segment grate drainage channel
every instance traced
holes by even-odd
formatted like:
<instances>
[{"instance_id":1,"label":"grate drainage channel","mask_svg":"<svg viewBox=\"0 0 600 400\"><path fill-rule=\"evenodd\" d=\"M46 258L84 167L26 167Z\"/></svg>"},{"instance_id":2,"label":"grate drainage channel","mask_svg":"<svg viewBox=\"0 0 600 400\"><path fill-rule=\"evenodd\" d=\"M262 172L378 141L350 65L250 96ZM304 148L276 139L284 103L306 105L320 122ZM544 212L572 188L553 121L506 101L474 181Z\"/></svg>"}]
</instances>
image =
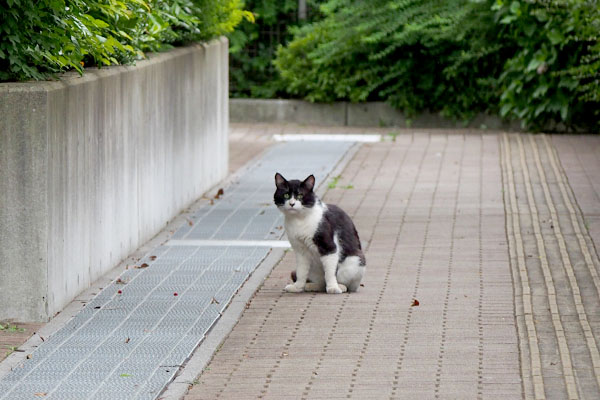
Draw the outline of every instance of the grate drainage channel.
<instances>
[{"instance_id":1,"label":"grate drainage channel","mask_svg":"<svg viewBox=\"0 0 600 400\"><path fill-rule=\"evenodd\" d=\"M0 399L156 399L202 340L242 284L267 255L271 247L288 246L287 242L278 240L283 235L279 213L271 203L274 171L278 171L289 177L304 177L313 172L319 181L324 180L353 143L342 142L295 142L277 144L256 164L225 190L225 196L200 210L192 217L192 227L187 223L174 234L173 240L149 252L139 263L148 267L128 269L115 281L105 288L63 327L51 336L34 351L30 358L15 368L0 381Z\"/></svg>"}]
</instances>

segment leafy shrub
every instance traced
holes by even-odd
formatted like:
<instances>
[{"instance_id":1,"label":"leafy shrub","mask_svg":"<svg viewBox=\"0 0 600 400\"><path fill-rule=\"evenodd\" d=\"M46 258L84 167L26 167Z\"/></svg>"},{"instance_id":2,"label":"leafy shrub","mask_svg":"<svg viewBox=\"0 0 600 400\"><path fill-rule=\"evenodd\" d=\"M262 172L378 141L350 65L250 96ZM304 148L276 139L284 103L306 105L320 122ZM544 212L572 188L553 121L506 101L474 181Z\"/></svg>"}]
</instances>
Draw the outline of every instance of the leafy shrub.
<instances>
[{"instance_id":1,"label":"leafy shrub","mask_svg":"<svg viewBox=\"0 0 600 400\"><path fill-rule=\"evenodd\" d=\"M599 98L600 46L598 36L600 29L600 13L597 0L530 0L526 1L480 0L330 0L322 6L323 20L293 30L294 38L286 47L281 47L274 62L289 95L315 101L347 100L351 101L384 100L408 114L428 111L459 119L466 119L479 112L498 113L505 117L521 119L526 127L536 130L566 127L599 131Z\"/></svg>"},{"instance_id":2,"label":"leafy shrub","mask_svg":"<svg viewBox=\"0 0 600 400\"><path fill-rule=\"evenodd\" d=\"M129 63L142 57L145 51L161 51L173 45L195 40L206 40L231 31L244 17L251 18L251 14L242 10L241 0L53 0L7 0L0 4L0 11L4 19L0 27L0 80L44 79L58 72L71 69L83 72L83 66Z\"/></svg>"},{"instance_id":3,"label":"leafy shrub","mask_svg":"<svg viewBox=\"0 0 600 400\"><path fill-rule=\"evenodd\" d=\"M279 96L285 96L285 89L272 62L278 46L286 44L292 37L289 28L301 25L312 20L319 18L318 7L319 0L307 0L308 12L306 21L299 21L298 16L298 0L246 0L245 7L253 13L256 21L243 21L236 30L229 35L230 45L230 94L234 97L252 97L267 98Z\"/></svg>"},{"instance_id":4,"label":"leafy shrub","mask_svg":"<svg viewBox=\"0 0 600 400\"><path fill-rule=\"evenodd\" d=\"M349 100L355 102L370 100L384 100L410 114L425 111L441 112L445 115L465 118L486 109L488 104L496 101L498 94L494 79L488 79L499 71L503 54L504 45L487 42L494 34L491 9L483 4L464 0L382 0L356 2L341 0L331 0L322 7L326 19L294 31L294 39L286 48L280 48L275 62L290 93L314 101Z\"/></svg>"},{"instance_id":5,"label":"leafy shrub","mask_svg":"<svg viewBox=\"0 0 600 400\"><path fill-rule=\"evenodd\" d=\"M519 1L506 2L498 0L493 6L498 24L505 26L504 37L516 44L516 52L505 64L499 79L502 90L500 102L502 116L521 119L527 127L537 130L553 127L560 123L571 128L600 130L600 42L598 38L600 31L600 9L597 0Z\"/></svg>"}]
</instances>

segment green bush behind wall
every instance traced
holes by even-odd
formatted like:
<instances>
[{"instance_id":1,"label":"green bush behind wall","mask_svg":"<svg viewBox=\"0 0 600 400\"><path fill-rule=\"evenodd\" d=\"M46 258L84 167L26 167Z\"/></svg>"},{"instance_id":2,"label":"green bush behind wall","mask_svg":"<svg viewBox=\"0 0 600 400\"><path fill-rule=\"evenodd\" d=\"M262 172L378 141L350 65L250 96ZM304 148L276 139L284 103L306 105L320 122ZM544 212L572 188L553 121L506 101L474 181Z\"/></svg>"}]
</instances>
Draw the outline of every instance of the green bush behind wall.
<instances>
[{"instance_id":1,"label":"green bush behind wall","mask_svg":"<svg viewBox=\"0 0 600 400\"><path fill-rule=\"evenodd\" d=\"M242 0L5 0L0 5L0 81L36 79L45 79L58 72L73 69L82 72L84 66L97 66L128 63L143 57L144 52L159 51L190 41L205 40L230 32L244 17L252 19L252 13L242 10Z\"/></svg>"}]
</instances>

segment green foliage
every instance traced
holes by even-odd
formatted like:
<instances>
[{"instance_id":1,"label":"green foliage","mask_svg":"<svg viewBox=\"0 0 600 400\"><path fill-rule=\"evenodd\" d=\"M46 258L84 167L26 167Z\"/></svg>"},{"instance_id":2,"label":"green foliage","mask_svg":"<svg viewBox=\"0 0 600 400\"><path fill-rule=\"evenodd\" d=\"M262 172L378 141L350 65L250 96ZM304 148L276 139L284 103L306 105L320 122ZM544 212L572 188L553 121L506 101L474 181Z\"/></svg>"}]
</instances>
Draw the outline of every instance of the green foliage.
<instances>
[{"instance_id":1,"label":"green foliage","mask_svg":"<svg viewBox=\"0 0 600 400\"><path fill-rule=\"evenodd\" d=\"M234 97L250 97L267 98L285 95L285 89L272 62L275 57L277 47L281 44L285 45L293 37L288 28L298 26L317 17L318 0L307 0L310 12L307 21L298 21L298 0L247 0L244 6L254 14L255 22L249 21L243 21L237 29L229 35L230 45L230 94Z\"/></svg>"},{"instance_id":2,"label":"green foliage","mask_svg":"<svg viewBox=\"0 0 600 400\"><path fill-rule=\"evenodd\" d=\"M279 49L274 63L280 72L282 83L289 95L315 101L349 100L354 102L384 100L410 115L425 111L436 112L458 119L467 119L480 112L499 113L506 118L522 120L526 127L535 130L565 127L599 131L600 67L600 8L597 0L530 0L524 1L478 0L330 0L321 7L324 19L293 30L294 37L288 45Z\"/></svg>"},{"instance_id":3,"label":"green foliage","mask_svg":"<svg viewBox=\"0 0 600 400\"><path fill-rule=\"evenodd\" d=\"M598 38L600 31L600 10L597 0L519 1L506 2L497 0L492 8L496 11L496 21L505 27L504 36L515 44L516 50L513 56L507 60L499 80L502 87L500 102L500 112L502 116L521 119L525 126L537 130L555 126L560 123L572 129L600 130L600 42Z\"/></svg>"},{"instance_id":4,"label":"green foliage","mask_svg":"<svg viewBox=\"0 0 600 400\"><path fill-rule=\"evenodd\" d=\"M382 99L410 114L427 110L461 118L465 118L485 109L490 102L494 102L498 95L494 80L488 78L499 70L504 47L501 43L491 45L485 40L494 35L492 19L494 15L485 4L466 0L384 0L362 1L331 0L321 8L326 16L323 20L296 30L294 39L287 47L279 49L275 63L290 93L314 101L349 100L355 102Z\"/></svg>"},{"instance_id":5,"label":"green foliage","mask_svg":"<svg viewBox=\"0 0 600 400\"><path fill-rule=\"evenodd\" d=\"M84 66L129 63L144 56L144 52L165 50L173 45L195 40L205 40L230 32L244 17L251 18L251 14L242 10L241 0L37 0L7 0L0 4L0 13L4 16L0 28L0 80L45 79L60 71L72 69L82 72Z\"/></svg>"}]
</instances>

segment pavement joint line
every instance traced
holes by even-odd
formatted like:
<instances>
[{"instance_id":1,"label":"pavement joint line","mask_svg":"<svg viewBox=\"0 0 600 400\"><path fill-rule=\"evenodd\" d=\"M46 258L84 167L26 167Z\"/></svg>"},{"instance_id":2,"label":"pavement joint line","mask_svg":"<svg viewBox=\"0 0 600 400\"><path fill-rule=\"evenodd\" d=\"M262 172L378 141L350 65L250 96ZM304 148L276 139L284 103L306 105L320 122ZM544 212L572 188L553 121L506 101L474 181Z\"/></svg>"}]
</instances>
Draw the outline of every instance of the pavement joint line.
<instances>
[{"instance_id":1,"label":"pavement joint line","mask_svg":"<svg viewBox=\"0 0 600 400\"><path fill-rule=\"evenodd\" d=\"M517 261L521 285L525 324L527 329L527 335L531 367L530 373L533 384L534 396L535 400L542 400L546 398L542 373L539 344L537 338L537 332L535 324L533 320L533 307L531 301L531 290L529 282L528 273L525 262L525 257L523 245L523 239L520 232L519 212L517 208L516 189L511 159L511 152L508 134L504 133L502 137L502 149L504 154L503 163L503 169L505 169L508 182L510 208L508 208L508 203L504 202L506 210L506 214L507 218L512 217L512 224L508 225L507 228L509 237L514 237L513 244L514 242L517 257ZM528 376L523 376L523 380L531 378ZM528 396L527 391L524 395Z\"/></svg>"},{"instance_id":2,"label":"pavement joint line","mask_svg":"<svg viewBox=\"0 0 600 400\"><path fill-rule=\"evenodd\" d=\"M278 142L293 141L339 141L354 142L371 143L380 142L383 137L379 134L275 134L272 139Z\"/></svg>"},{"instance_id":3,"label":"pavement joint line","mask_svg":"<svg viewBox=\"0 0 600 400\"><path fill-rule=\"evenodd\" d=\"M205 240L199 239L195 240L191 239L173 239L163 244L166 246L183 246L206 247L250 247L286 248L290 248L291 246L288 240L223 240L209 239Z\"/></svg>"},{"instance_id":4,"label":"pavement joint line","mask_svg":"<svg viewBox=\"0 0 600 400\"><path fill-rule=\"evenodd\" d=\"M483 377L484 347L483 324L483 314L484 282L483 259L483 241L482 237L483 229L483 207L479 207L478 216L479 219L478 224L478 264L479 287L478 300L478 313L477 317L478 331L478 369L477 376L478 380L477 389L477 393L478 399L481 399L483 395ZM479 179L478 178L479 187L478 200L479 204L483 204L483 165L484 143L484 138L480 136L479 161L478 165Z\"/></svg>"},{"instance_id":5,"label":"pavement joint line","mask_svg":"<svg viewBox=\"0 0 600 400\"><path fill-rule=\"evenodd\" d=\"M394 380L392 385L390 398L395 398L397 395L400 373L402 369L404 360L404 354L406 350L406 346L409 336L414 307L409 307L407 314L405 327L402 340L400 355L396 363L396 368L394 372ZM420 283L420 278L423 266L426 245L429 240L428 236L434 202L438 185L436 185L431 197L431 202L428 213L428 217L425 226L425 230L423 236L423 241L416 272L414 289L412 293L412 299L417 299L417 296ZM428 142L426 147L423 152L421 160L410 193L402 218L402 225L404 223L408 209L412 202L415 189L423 170L423 162L430 149L431 143L431 135L428 135ZM440 176L443 161L443 157L439 163L436 181L438 184ZM400 235L397 235L394 247L394 251L398 247ZM393 257L387 267L390 268L393 262ZM441 155L445 158L445 150ZM447 146L448 140L446 140L445 146Z\"/></svg>"},{"instance_id":6,"label":"pavement joint line","mask_svg":"<svg viewBox=\"0 0 600 400\"><path fill-rule=\"evenodd\" d=\"M529 141L534 153L534 158L544 193L545 198L553 220L556 221L553 231L558 243L564 268L570 282L572 293L580 324L584 332L586 341L591 357L597 384L600 389L600 354L594 338L594 336L587 318L587 314L582 300L580 290L574 272L566 246L565 240L560 227L558 215L552 199L546 179L546 175L542 166L537 144L532 135L529 135Z\"/></svg>"},{"instance_id":7,"label":"pavement joint line","mask_svg":"<svg viewBox=\"0 0 600 400\"><path fill-rule=\"evenodd\" d=\"M558 343L564 378L569 399L578 399L577 387L574 378L574 373L571 360L571 357L563 327L558 306L556 292L547 257L547 251L541 229L538 212L531 184L531 178L525 157L525 153L522 140L520 135L516 135L517 142L522 172L524 180L534 233L536 239L538 252L544 277L553 324Z\"/></svg>"},{"instance_id":8,"label":"pavement joint line","mask_svg":"<svg viewBox=\"0 0 600 400\"><path fill-rule=\"evenodd\" d=\"M451 291L451 276L454 262L455 244L456 221L458 212L459 196L462 180L462 176L465 148L465 141L463 137L460 160L458 163L458 175L454 201L452 224L450 236L450 243L448 268L447 285L442 315L442 324L440 348L438 356L438 364L436 372L436 386L435 397L440 398L439 387L441 384L441 377L443 366L444 354L443 350L446 339L447 331L446 327L448 311L448 304Z\"/></svg>"}]
</instances>

